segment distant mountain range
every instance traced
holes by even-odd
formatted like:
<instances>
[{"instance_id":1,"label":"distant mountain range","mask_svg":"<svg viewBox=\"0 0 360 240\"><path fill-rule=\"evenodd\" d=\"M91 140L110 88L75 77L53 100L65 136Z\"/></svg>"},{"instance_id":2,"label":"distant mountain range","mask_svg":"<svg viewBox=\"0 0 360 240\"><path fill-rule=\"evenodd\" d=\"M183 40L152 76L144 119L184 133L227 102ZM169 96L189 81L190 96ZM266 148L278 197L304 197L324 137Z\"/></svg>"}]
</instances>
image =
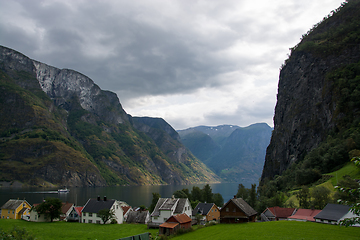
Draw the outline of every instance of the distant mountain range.
<instances>
[{"instance_id":1,"label":"distant mountain range","mask_svg":"<svg viewBox=\"0 0 360 240\"><path fill-rule=\"evenodd\" d=\"M178 131L182 142L192 153L225 181L237 182L258 183L264 165L266 149L269 144L272 132L272 128L265 123L258 123L245 127L241 127L233 125L221 125L216 127L200 126Z\"/></svg>"}]
</instances>

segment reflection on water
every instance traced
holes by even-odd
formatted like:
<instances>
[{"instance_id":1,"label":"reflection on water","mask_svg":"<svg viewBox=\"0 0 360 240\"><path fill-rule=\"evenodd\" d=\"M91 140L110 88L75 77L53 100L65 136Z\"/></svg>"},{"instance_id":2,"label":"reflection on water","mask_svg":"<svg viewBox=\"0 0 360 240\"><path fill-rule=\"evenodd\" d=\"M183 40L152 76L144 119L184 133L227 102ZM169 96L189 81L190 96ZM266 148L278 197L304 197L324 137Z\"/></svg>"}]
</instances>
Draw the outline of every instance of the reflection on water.
<instances>
[{"instance_id":1,"label":"reflection on water","mask_svg":"<svg viewBox=\"0 0 360 240\"><path fill-rule=\"evenodd\" d=\"M190 185L163 185L133 186L100 187L85 187L69 188L70 192L66 193L58 193L57 189L29 188L19 188L15 189L7 188L0 188L0 207L9 199L26 199L30 204L39 203L44 199L48 197L55 197L64 202L70 202L76 205L84 205L89 198L95 198L99 195L102 199L105 195L109 199L115 199L126 202L133 207L143 205L150 206L152 198L152 193L155 192L159 193L163 197L170 197L176 191L185 188L191 190L194 185L202 188L206 184L194 184ZM213 193L220 193L223 197L225 203L237 193L238 183L218 183L216 184L210 184Z\"/></svg>"}]
</instances>

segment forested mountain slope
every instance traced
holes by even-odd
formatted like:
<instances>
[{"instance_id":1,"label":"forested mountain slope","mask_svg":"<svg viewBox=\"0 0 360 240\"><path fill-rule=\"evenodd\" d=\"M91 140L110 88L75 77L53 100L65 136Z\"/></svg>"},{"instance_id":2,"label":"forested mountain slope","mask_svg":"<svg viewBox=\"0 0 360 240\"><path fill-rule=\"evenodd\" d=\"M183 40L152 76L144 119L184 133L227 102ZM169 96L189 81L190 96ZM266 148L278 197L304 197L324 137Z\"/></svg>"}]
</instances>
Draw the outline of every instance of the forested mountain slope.
<instances>
[{"instance_id":1,"label":"forested mountain slope","mask_svg":"<svg viewBox=\"0 0 360 240\"><path fill-rule=\"evenodd\" d=\"M101 90L92 80L80 73L67 69L60 69L32 60L20 53L8 48L0 46L0 181L12 181L16 180L31 185L99 186L123 184L178 184L187 183L217 181L217 176L190 153L186 149L178 140L177 133L163 119L160 126L155 126L151 123L160 120L148 118L141 123L141 118L133 118L124 111L116 95L111 92Z\"/></svg>"},{"instance_id":2,"label":"forested mountain slope","mask_svg":"<svg viewBox=\"0 0 360 240\"><path fill-rule=\"evenodd\" d=\"M360 0L349 0L348 3L344 3L312 28L308 33L304 34L300 43L291 49L291 54L282 67L279 79L277 101L274 119L274 129L270 143L267 149L265 163L262 175L261 184L267 184L269 180L273 181L278 188L307 184L315 181L320 178L322 173L330 172L348 162L351 157L360 155L360 47Z\"/></svg>"}]
</instances>

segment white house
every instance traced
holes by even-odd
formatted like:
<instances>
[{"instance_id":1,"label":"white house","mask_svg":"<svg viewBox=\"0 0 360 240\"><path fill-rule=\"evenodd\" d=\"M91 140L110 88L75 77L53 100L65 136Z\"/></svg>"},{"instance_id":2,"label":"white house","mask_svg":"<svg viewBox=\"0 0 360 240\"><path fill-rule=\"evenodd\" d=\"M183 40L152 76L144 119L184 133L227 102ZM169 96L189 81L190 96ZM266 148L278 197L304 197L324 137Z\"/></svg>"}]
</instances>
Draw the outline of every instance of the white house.
<instances>
[{"instance_id":1,"label":"white house","mask_svg":"<svg viewBox=\"0 0 360 240\"><path fill-rule=\"evenodd\" d=\"M187 198L174 198L174 196L171 198L160 198L157 203L154 210L151 215L151 220L152 224L150 225L159 225L163 223L170 217L177 214L182 214L184 213L191 218L192 216L192 208L190 202Z\"/></svg>"},{"instance_id":2,"label":"white house","mask_svg":"<svg viewBox=\"0 0 360 240\"><path fill-rule=\"evenodd\" d=\"M121 202L113 199L112 200L108 200L105 196L103 200L101 200L99 196L97 199L89 199L82 210L81 218L81 222L84 223L94 223L103 224L103 223L102 219L98 216L98 212L103 209L113 210L114 211L115 219L119 225L120 224L123 223L124 218L123 217L123 210L121 207ZM105 223L110 223L110 221L109 221Z\"/></svg>"},{"instance_id":3,"label":"white house","mask_svg":"<svg viewBox=\"0 0 360 240\"><path fill-rule=\"evenodd\" d=\"M314 217L315 221L318 222L330 224L338 224L343 220L347 218L360 217L356 215L350 210L350 206L337 204L330 204L329 202L321 212ZM360 226L359 224L352 225L358 227Z\"/></svg>"}]
</instances>

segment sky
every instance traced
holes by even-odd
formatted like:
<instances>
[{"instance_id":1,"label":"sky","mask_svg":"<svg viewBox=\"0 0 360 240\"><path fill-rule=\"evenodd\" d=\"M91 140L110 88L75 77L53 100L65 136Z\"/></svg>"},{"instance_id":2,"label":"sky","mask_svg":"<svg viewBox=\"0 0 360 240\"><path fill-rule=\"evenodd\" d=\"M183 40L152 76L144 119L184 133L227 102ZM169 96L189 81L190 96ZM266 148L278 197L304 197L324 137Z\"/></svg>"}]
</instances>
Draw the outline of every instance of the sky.
<instances>
[{"instance_id":1,"label":"sky","mask_svg":"<svg viewBox=\"0 0 360 240\"><path fill-rule=\"evenodd\" d=\"M0 0L0 44L18 51L31 58L55 67L73 69L91 78L101 89L116 92L125 111L133 116L163 117L176 131L201 125L212 126L227 124L244 127L256 123L264 122L273 127L273 119L279 75L279 69L290 53L289 48L294 47L305 33L332 11L340 6L343 1L335 0L252 0L209 0L203 1L188 0Z\"/></svg>"}]
</instances>

